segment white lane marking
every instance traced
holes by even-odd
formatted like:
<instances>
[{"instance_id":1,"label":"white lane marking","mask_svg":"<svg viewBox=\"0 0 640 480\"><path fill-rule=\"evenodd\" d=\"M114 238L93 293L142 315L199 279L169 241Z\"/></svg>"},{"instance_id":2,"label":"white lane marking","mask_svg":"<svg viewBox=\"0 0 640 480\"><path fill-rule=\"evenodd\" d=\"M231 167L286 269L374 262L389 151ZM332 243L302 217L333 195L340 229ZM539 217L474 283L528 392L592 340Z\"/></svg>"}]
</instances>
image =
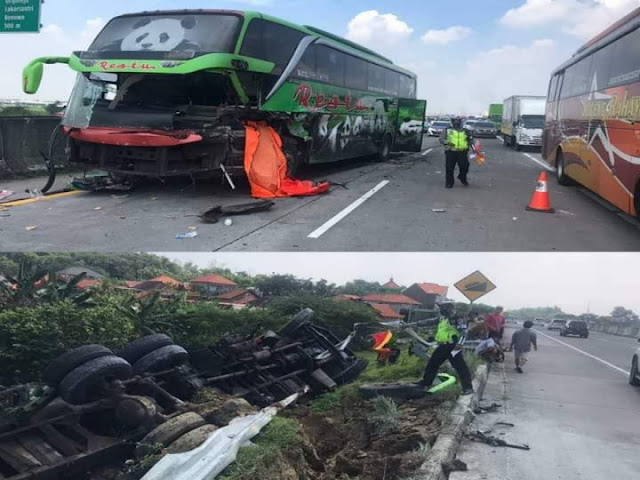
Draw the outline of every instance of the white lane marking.
<instances>
[{"instance_id":1,"label":"white lane marking","mask_svg":"<svg viewBox=\"0 0 640 480\"><path fill-rule=\"evenodd\" d=\"M618 367L607 361L588 353L558 339L550 336L536 329L535 331L548 338L571 349L580 353L599 362L616 370L625 375L629 375L630 372Z\"/></svg>"},{"instance_id":2,"label":"white lane marking","mask_svg":"<svg viewBox=\"0 0 640 480\"><path fill-rule=\"evenodd\" d=\"M391 182L388 180L384 180L363 195L351 204L314 231L308 235L308 238L318 238L343 219L376 193Z\"/></svg>"},{"instance_id":3,"label":"white lane marking","mask_svg":"<svg viewBox=\"0 0 640 480\"><path fill-rule=\"evenodd\" d=\"M422 156L424 156L428 155L432 150L433 152L433 148L430 148L421 153Z\"/></svg>"},{"instance_id":4,"label":"white lane marking","mask_svg":"<svg viewBox=\"0 0 640 480\"><path fill-rule=\"evenodd\" d=\"M547 164L527 153L523 153L524 156L535 162L544 168L548 171L554 171L554 169Z\"/></svg>"}]
</instances>

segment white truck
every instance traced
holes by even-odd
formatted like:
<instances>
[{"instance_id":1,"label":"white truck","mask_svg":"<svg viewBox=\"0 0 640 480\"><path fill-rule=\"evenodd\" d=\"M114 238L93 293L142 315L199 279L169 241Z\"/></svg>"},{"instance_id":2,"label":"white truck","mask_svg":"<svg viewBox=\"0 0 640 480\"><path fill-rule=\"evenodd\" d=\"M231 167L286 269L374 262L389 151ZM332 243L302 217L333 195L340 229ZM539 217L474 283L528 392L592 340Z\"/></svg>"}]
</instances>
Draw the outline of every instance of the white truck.
<instances>
[{"instance_id":1,"label":"white truck","mask_svg":"<svg viewBox=\"0 0 640 480\"><path fill-rule=\"evenodd\" d=\"M502 124L502 132L505 146L509 146L518 150L523 146L529 146L542 147L542 136L545 119L546 97L536 96L513 96L504 100L504 104Z\"/></svg>"}]
</instances>

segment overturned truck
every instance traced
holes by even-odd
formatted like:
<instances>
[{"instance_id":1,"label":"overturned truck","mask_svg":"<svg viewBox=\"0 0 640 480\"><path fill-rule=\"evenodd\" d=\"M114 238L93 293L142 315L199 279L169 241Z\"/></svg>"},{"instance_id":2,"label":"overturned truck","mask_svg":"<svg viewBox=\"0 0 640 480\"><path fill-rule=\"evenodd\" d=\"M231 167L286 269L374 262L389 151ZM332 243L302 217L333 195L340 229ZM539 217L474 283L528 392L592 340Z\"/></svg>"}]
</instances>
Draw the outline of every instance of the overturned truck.
<instances>
[{"instance_id":1,"label":"overturned truck","mask_svg":"<svg viewBox=\"0 0 640 480\"><path fill-rule=\"evenodd\" d=\"M348 348L348 341L341 341L328 330L312 322L313 312L306 308L278 332L268 331L255 338L228 336L210 348L189 353L164 334L155 334L136 340L117 353L99 345L85 345L65 353L50 363L42 374L43 385L21 385L0 391L0 477L14 480L30 478L69 478L105 464L123 463L128 458L143 458L161 448L178 453L194 447L216 429L227 424L231 417L290 398L296 394L318 394L355 379L367 366L367 362L356 357ZM198 399L206 386L206 400Z\"/></svg>"},{"instance_id":2,"label":"overturned truck","mask_svg":"<svg viewBox=\"0 0 640 480\"><path fill-rule=\"evenodd\" d=\"M257 148L246 143L246 129L258 122L269 126L278 134L291 175L301 164L326 162L370 155L386 158L392 150L420 151L423 131L406 126L423 121L426 101L416 100L416 76L369 49L313 27L298 25L255 12L215 10L154 11L124 15L110 20L86 51L74 52L70 57L44 57L33 60L23 71L23 91L36 94L41 82L44 64L64 63L79 74L61 124L67 140L66 155L71 162L98 166L120 177L144 176L203 175L246 169L245 148Z\"/></svg>"}]
</instances>

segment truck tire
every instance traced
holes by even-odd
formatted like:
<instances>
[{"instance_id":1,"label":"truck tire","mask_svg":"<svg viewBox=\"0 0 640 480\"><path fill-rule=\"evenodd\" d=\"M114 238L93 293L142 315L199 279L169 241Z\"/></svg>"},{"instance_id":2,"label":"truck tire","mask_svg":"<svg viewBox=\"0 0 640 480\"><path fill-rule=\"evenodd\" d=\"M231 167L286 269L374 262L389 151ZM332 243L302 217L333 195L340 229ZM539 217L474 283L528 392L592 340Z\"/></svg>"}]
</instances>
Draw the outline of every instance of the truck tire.
<instances>
[{"instance_id":1,"label":"truck tire","mask_svg":"<svg viewBox=\"0 0 640 480\"><path fill-rule=\"evenodd\" d=\"M66 375L60 383L59 388L60 396L69 403L74 404L83 404L97 399L97 395L91 389L102 383L113 379L124 380L131 376L131 366L127 361L122 358L113 355L93 359L77 367Z\"/></svg>"},{"instance_id":2,"label":"truck tire","mask_svg":"<svg viewBox=\"0 0 640 480\"><path fill-rule=\"evenodd\" d=\"M128 344L123 350L119 352L119 356L123 358L132 364L149 353L162 347L173 344L173 340L166 334L155 334L143 337Z\"/></svg>"},{"instance_id":3,"label":"truck tire","mask_svg":"<svg viewBox=\"0 0 640 480\"><path fill-rule=\"evenodd\" d=\"M133 368L133 373L137 375L145 373L166 370L185 363L188 359L188 354L185 349L177 345L167 345L149 353L134 363Z\"/></svg>"},{"instance_id":4,"label":"truck tire","mask_svg":"<svg viewBox=\"0 0 640 480\"><path fill-rule=\"evenodd\" d=\"M61 380L71 371L77 367L91 360L114 354L111 350L101 345L91 344L81 346L67 352L59 356L47 365L42 374L42 379L45 384L56 387Z\"/></svg>"},{"instance_id":5,"label":"truck tire","mask_svg":"<svg viewBox=\"0 0 640 480\"><path fill-rule=\"evenodd\" d=\"M332 379L339 385L343 385L351 382L357 378L366 368L368 365L368 360L357 359L350 365L338 375Z\"/></svg>"},{"instance_id":6,"label":"truck tire","mask_svg":"<svg viewBox=\"0 0 640 480\"><path fill-rule=\"evenodd\" d=\"M219 429L217 426L210 424L206 424L196 428L186 433L170 444L167 448L167 453L181 453L192 450L198 447L207 440L212 433Z\"/></svg>"},{"instance_id":7,"label":"truck tire","mask_svg":"<svg viewBox=\"0 0 640 480\"><path fill-rule=\"evenodd\" d=\"M165 447L187 433L206 424L205 419L197 413L191 412L186 412L170 419L158 426L147 434L140 442L135 450L135 456L139 459L151 453L156 445L161 445Z\"/></svg>"}]
</instances>

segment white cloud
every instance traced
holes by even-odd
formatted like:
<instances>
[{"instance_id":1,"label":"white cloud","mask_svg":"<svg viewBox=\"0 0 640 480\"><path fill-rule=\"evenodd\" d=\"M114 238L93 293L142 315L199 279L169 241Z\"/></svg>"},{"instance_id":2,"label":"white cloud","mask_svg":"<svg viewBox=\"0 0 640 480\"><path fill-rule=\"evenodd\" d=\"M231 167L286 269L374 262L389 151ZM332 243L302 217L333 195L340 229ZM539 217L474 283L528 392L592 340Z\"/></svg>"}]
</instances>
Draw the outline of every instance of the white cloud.
<instances>
[{"instance_id":1,"label":"white cloud","mask_svg":"<svg viewBox=\"0 0 640 480\"><path fill-rule=\"evenodd\" d=\"M408 24L401 20L395 15L390 13L382 14L375 10L359 12L348 24L348 28L346 37L351 40L365 45L372 46L383 44L393 44L406 39L410 36L413 30Z\"/></svg>"},{"instance_id":2,"label":"white cloud","mask_svg":"<svg viewBox=\"0 0 640 480\"><path fill-rule=\"evenodd\" d=\"M464 26L453 26L446 29L438 30L429 30L424 34L421 37L422 42L426 44L435 44L444 45L458 41L459 41L467 37L472 33L472 29Z\"/></svg>"},{"instance_id":3,"label":"white cloud","mask_svg":"<svg viewBox=\"0 0 640 480\"><path fill-rule=\"evenodd\" d=\"M558 25L561 30L585 40L599 33L616 20L640 6L640 0L527 0L521 6L508 10L500 20L501 24L514 28L529 28L547 25Z\"/></svg>"}]
</instances>

